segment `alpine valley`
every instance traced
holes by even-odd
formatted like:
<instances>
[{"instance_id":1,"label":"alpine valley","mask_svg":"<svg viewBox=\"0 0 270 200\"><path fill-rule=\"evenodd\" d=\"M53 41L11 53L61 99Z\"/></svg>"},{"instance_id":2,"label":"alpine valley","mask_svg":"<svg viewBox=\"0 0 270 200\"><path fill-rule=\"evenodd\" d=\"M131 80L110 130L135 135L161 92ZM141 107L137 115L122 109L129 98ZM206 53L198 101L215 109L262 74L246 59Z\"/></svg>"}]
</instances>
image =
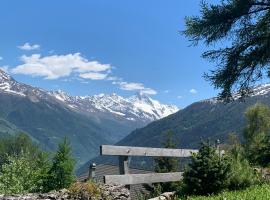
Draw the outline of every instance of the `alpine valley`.
<instances>
[{"instance_id":1,"label":"alpine valley","mask_svg":"<svg viewBox=\"0 0 270 200\"><path fill-rule=\"evenodd\" d=\"M231 133L236 133L241 139L243 130L245 125L245 117L244 115L247 108L257 103L261 103L270 106L270 84L263 84L254 88L250 96L243 99L239 99L239 95L234 95L234 101L227 103L222 102L215 98L208 99L196 102L177 112L167 117L149 124L143 128L135 130L130 134L119 142L118 144L123 145L140 146L138 145L147 146L152 146L157 147L161 146L167 131L170 130L174 132L174 136L180 147L189 148L197 148L201 140L211 139L213 143L217 138L224 144L228 139L228 135Z\"/></svg>"},{"instance_id":2,"label":"alpine valley","mask_svg":"<svg viewBox=\"0 0 270 200\"><path fill-rule=\"evenodd\" d=\"M270 106L270 84L263 84L254 88L252 94L245 99L240 100L238 95L234 95L234 101L227 103L222 102L215 98L208 99L196 102L165 118L152 122L143 128L137 129L116 144L118 145L129 146L160 147L162 147L166 137L166 132L170 130L174 133L174 140L178 145L179 148L198 148L201 141L210 139L211 143L218 139L223 143L227 142L229 133L234 133L238 135L241 140L242 134L245 124L245 119L244 115L247 108L257 103L262 103ZM85 173L88 167L91 162L102 163L115 163L116 159L110 156L98 157L88 162L78 170L78 174ZM154 160L143 157L133 157L129 164L139 167L145 167L154 166L151 164Z\"/></svg>"},{"instance_id":3,"label":"alpine valley","mask_svg":"<svg viewBox=\"0 0 270 200\"><path fill-rule=\"evenodd\" d=\"M116 94L106 95L108 94L102 94L91 96L72 96L62 91L48 91L18 82L5 72L0 69L0 136L4 137L22 132L25 132L43 148L50 151L55 150L59 141L65 136L69 138L73 149L74 155L76 157L78 166L97 155L101 144L112 144L117 142L126 136L133 130L140 128L155 120L160 119L178 111L178 107L171 105L164 105L143 94L139 93L133 96L126 98L120 96Z\"/></svg>"}]
</instances>

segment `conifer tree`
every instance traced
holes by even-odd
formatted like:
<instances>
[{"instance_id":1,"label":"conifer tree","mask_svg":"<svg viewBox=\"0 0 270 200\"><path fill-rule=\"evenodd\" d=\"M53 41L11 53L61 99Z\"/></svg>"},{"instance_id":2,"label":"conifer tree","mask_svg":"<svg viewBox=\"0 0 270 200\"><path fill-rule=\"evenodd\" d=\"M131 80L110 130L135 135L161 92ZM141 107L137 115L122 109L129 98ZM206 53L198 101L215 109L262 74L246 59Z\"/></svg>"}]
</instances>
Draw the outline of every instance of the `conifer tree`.
<instances>
[{"instance_id":1,"label":"conifer tree","mask_svg":"<svg viewBox=\"0 0 270 200\"><path fill-rule=\"evenodd\" d=\"M58 145L58 149L56 153L53 158L52 165L52 166L49 172L48 186L48 190L57 190L69 187L74 180L74 170L75 162L71 154L71 148L70 143L67 138L64 138L63 142L62 142Z\"/></svg>"},{"instance_id":2,"label":"conifer tree","mask_svg":"<svg viewBox=\"0 0 270 200\"><path fill-rule=\"evenodd\" d=\"M183 33L196 45L202 41L208 46L213 46L215 49L204 52L203 57L217 64L217 67L205 76L216 88L221 89L220 98L227 100L232 99L232 92L238 90L243 97L250 92L250 87L254 85L256 81L266 77L270 78L270 55L269 51L270 47L270 0L220 0L220 3L208 3L202 0L200 16L186 17L186 29Z\"/></svg>"},{"instance_id":3,"label":"conifer tree","mask_svg":"<svg viewBox=\"0 0 270 200\"><path fill-rule=\"evenodd\" d=\"M227 187L229 183L229 177L231 169L230 163L226 157L218 154L216 151L216 148L207 143L203 143L197 154L193 154L191 161L188 167L185 171L183 177L184 189L187 194L209 195L210 194L219 192Z\"/></svg>"}]
</instances>

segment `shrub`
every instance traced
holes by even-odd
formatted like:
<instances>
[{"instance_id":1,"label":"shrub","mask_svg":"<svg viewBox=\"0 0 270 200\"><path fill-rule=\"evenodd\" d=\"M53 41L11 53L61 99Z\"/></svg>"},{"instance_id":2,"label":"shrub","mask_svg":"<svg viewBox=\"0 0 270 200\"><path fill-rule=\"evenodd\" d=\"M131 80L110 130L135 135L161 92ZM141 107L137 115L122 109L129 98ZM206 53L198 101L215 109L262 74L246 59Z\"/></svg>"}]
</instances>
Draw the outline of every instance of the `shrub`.
<instances>
[{"instance_id":1,"label":"shrub","mask_svg":"<svg viewBox=\"0 0 270 200\"><path fill-rule=\"evenodd\" d=\"M32 192L43 191L44 187L44 183L46 178L47 177L43 175L46 174L46 165L41 166L35 161L37 160L32 160L28 153L20 156L21 157L11 156L7 157L7 163L3 164L0 174L0 193L7 194L12 194L25 193Z\"/></svg>"},{"instance_id":2,"label":"shrub","mask_svg":"<svg viewBox=\"0 0 270 200\"><path fill-rule=\"evenodd\" d=\"M231 173L229 183L229 189L233 190L242 189L255 185L261 182L260 174L256 173L255 171L250 165L248 161L245 157L244 149L240 143L239 144L238 139L236 135L231 135L231 140L234 140L233 144L230 145L227 151L227 153L230 159L231 165Z\"/></svg>"},{"instance_id":3,"label":"shrub","mask_svg":"<svg viewBox=\"0 0 270 200\"><path fill-rule=\"evenodd\" d=\"M27 153L28 152L32 152L26 156L31 157L32 160L36 160L39 159L42 154L44 154L44 152L40 150L40 149L31 139L28 135L23 133L20 133L14 136L10 136L5 138L1 138L0 143L0 166L8 162L8 157L19 157L23 154Z\"/></svg>"},{"instance_id":4,"label":"shrub","mask_svg":"<svg viewBox=\"0 0 270 200\"><path fill-rule=\"evenodd\" d=\"M69 188L69 193L70 191L71 198L78 199L102 199L102 190L100 186L96 183L92 181L88 181L83 183L81 182L76 182L72 184Z\"/></svg>"},{"instance_id":5,"label":"shrub","mask_svg":"<svg viewBox=\"0 0 270 200\"><path fill-rule=\"evenodd\" d=\"M56 190L69 187L74 180L74 176L73 172L75 163L71 155L71 148L69 143L66 138L60 145L57 152L53 158L52 161L48 159L48 154L39 149L37 145L33 143L30 137L24 134L20 134L18 135L6 138L0 141L0 193L9 194L36 192L46 192L52 190Z\"/></svg>"},{"instance_id":6,"label":"shrub","mask_svg":"<svg viewBox=\"0 0 270 200\"><path fill-rule=\"evenodd\" d=\"M247 160L232 160L231 164L232 168L232 173L230 177L228 188L231 190L245 189L246 188L260 183L260 175L251 168Z\"/></svg>"},{"instance_id":7,"label":"shrub","mask_svg":"<svg viewBox=\"0 0 270 200\"><path fill-rule=\"evenodd\" d=\"M183 176L184 190L186 194L192 194L207 195L219 192L228 186L231 167L229 162L226 156L219 156L216 152L215 148L206 143L202 143L201 147L198 153L192 155L191 162L185 170Z\"/></svg>"},{"instance_id":8,"label":"shrub","mask_svg":"<svg viewBox=\"0 0 270 200\"><path fill-rule=\"evenodd\" d=\"M247 124L244 131L245 145L245 149L247 156L249 160L253 165L268 166L270 163L270 140L269 136L270 126L270 109L267 105L261 104L255 104L255 105L248 108L245 114L245 116L247 120Z\"/></svg>"},{"instance_id":9,"label":"shrub","mask_svg":"<svg viewBox=\"0 0 270 200\"><path fill-rule=\"evenodd\" d=\"M28 135L21 133L14 136L10 136L6 138L1 139L0 142L0 192L5 194L10 193L41 192L45 191L48 172L50 165L47 153L43 152L31 139Z\"/></svg>"}]
</instances>

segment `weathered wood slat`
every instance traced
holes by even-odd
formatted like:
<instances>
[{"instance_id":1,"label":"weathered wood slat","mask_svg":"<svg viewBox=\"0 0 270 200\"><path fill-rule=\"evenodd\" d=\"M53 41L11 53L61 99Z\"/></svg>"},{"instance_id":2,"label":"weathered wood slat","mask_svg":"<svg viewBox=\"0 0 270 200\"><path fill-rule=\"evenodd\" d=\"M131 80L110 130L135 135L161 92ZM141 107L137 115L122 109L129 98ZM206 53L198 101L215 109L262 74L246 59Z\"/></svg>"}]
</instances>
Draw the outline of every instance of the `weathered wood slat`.
<instances>
[{"instance_id":1,"label":"weathered wood slat","mask_svg":"<svg viewBox=\"0 0 270 200\"><path fill-rule=\"evenodd\" d=\"M102 145L100 148L100 155L108 155L127 156L143 156L162 157L190 157L192 152L193 153L197 153L198 151L199 150L191 149L178 149L158 148L154 148L138 147L122 146L106 145Z\"/></svg>"},{"instance_id":2,"label":"weathered wood slat","mask_svg":"<svg viewBox=\"0 0 270 200\"><path fill-rule=\"evenodd\" d=\"M119 156L119 174L129 174L129 169L128 156Z\"/></svg>"},{"instance_id":3,"label":"weathered wood slat","mask_svg":"<svg viewBox=\"0 0 270 200\"><path fill-rule=\"evenodd\" d=\"M140 174L136 174L116 175L108 175L104 176L104 182L107 184L115 184L130 185L135 184L150 183L169 182L173 182L178 181L182 179L182 172L175 172L171 173L158 173Z\"/></svg>"}]
</instances>

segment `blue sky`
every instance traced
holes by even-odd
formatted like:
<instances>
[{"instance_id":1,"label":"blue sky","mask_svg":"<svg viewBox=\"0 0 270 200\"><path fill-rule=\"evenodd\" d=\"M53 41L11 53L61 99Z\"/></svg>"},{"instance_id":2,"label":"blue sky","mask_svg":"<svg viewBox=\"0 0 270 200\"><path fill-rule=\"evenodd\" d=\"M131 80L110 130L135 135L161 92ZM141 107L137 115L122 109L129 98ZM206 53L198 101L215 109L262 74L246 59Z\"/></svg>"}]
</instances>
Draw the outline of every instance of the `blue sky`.
<instances>
[{"instance_id":1,"label":"blue sky","mask_svg":"<svg viewBox=\"0 0 270 200\"><path fill-rule=\"evenodd\" d=\"M6 69L19 81L49 90L61 89L73 95L91 95L101 93L116 93L124 96L128 96L140 91L148 94L164 103L171 103L181 107L187 106L195 101L211 97L217 94L210 84L202 78L203 73L213 69L213 65L200 57L202 52L206 50L205 46L190 47L190 42L178 32L184 29L184 17L188 15L199 15L199 0L138 0L134 1L120 0L49 0L43 1L29 0L25 1L11 0L1 0L0 5L0 23L1 29L0 66Z\"/></svg>"}]
</instances>

